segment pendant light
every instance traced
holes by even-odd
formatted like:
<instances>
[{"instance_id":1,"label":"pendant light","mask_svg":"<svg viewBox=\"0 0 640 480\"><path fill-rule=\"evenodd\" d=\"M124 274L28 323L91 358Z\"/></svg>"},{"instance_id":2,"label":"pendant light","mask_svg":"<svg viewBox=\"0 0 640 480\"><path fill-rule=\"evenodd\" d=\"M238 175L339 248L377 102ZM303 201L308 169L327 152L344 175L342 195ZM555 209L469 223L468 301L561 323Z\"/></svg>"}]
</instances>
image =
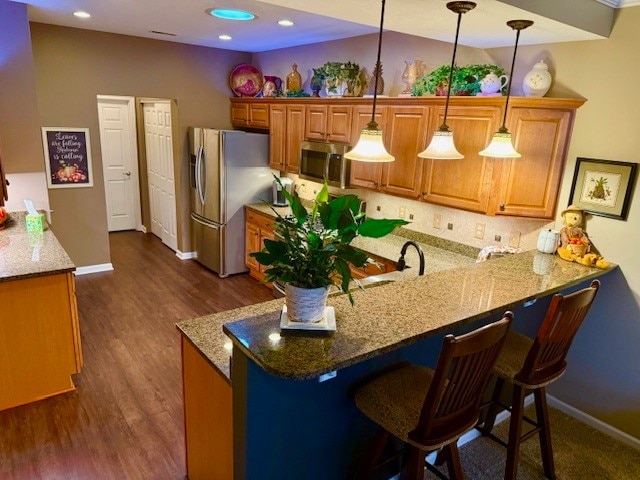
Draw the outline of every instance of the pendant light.
<instances>
[{"instance_id":1,"label":"pendant light","mask_svg":"<svg viewBox=\"0 0 640 480\"><path fill-rule=\"evenodd\" d=\"M506 127L506 120L513 77L517 48L521 30L526 29L535 22L528 20L510 20L506 24L516 31L516 39L512 62L510 78L504 110L503 121L502 125L498 131L494 134L490 143L484 150L478 153L482 156L498 158L519 158L522 156L513 147L511 134Z\"/></svg>"},{"instance_id":2,"label":"pendant light","mask_svg":"<svg viewBox=\"0 0 640 480\"><path fill-rule=\"evenodd\" d=\"M452 83L460 27L462 15L476 7L476 3L470 2L455 1L447 3L446 7L453 12L458 14L458 16L454 47L448 84L443 123L434 134L429 146L422 152L418 154L418 157L442 160L448 160L461 159L465 157L456 149L453 139L453 134L446 123Z\"/></svg>"},{"instance_id":3,"label":"pendant light","mask_svg":"<svg viewBox=\"0 0 640 480\"><path fill-rule=\"evenodd\" d=\"M379 75L375 75L372 112L372 117L366 128L361 131L361 135L355 147L344 155L345 158L356 161L367 162L393 162L395 159L387 151L384 145L382 131L375 120L376 105ZM379 70L381 64L380 62L382 38L385 4L385 0L382 0L381 14L376 66Z\"/></svg>"}]
</instances>

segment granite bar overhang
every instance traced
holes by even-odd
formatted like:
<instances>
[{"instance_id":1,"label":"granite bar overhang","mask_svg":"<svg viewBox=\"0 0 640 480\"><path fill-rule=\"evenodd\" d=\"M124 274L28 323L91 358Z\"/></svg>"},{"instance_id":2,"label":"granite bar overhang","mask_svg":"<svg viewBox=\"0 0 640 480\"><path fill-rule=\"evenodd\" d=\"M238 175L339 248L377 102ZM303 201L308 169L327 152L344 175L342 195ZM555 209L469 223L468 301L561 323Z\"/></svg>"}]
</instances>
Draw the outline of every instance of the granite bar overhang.
<instances>
[{"instance_id":1,"label":"granite bar overhang","mask_svg":"<svg viewBox=\"0 0 640 480\"><path fill-rule=\"evenodd\" d=\"M286 379L307 380L413 344L421 340L521 306L525 302L548 296L602 275L616 268L599 269L565 261L556 256L530 251L470 265L431 273L424 276L354 292L355 307L351 306L345 295L331 297L327 303L335 308L337 331L331 333L281 332L279 327L282 299L267 302L180 323L178 327L190 342L200 350L214 367L229 379L229 340L266 372ZM227 348L219 348L226 341Z\"/></svg>"}]
</instances>

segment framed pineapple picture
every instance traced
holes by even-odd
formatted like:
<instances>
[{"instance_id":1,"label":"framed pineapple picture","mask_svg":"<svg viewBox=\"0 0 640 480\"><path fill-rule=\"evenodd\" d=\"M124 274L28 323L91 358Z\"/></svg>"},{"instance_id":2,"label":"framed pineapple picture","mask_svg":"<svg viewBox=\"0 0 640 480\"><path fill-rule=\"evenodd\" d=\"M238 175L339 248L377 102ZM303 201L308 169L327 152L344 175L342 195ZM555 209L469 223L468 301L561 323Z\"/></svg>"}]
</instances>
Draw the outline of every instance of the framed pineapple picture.
<instances>
[{"instance_id":1,"label":"framed pineapple picture","mask_svg":"<svg viewBox=\"0 0 640 480\"><path fill-rule=\"evenodd\" d=\"M578 156L570 195L569 204L575 205L592 214L622 220L626 220L636 175L637 164L624 162L584 158Z\"/></svg>"}]
</instances>

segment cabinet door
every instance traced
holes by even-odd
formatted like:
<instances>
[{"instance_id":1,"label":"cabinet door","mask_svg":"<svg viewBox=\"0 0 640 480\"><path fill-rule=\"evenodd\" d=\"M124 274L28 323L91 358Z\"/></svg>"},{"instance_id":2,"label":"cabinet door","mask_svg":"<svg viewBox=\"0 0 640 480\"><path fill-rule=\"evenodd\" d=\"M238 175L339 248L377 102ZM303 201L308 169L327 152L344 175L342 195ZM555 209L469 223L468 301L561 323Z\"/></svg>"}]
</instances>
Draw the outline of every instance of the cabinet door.
<instances>
[{"instance_id":1,"label":"cabinet door","mask_svg":"<svg viewBox=\"0 0 640 480\"><path fill-rule=\"evenodd\" d=\"M249 105L245 103L241 103L231 102L231 121L232 125L237 126L249 126Z\"/></svg>"},{"instance_id":2,"label":"cabinet door","mask_svg":"<svg viewBox=\"0 0 640 480\"><path fill-rule=\"evenodd\" d=\"M491 213L498 215L512 215L516 216L553 219L555 215L558 193L567 152L574 111L530 108L511 108L508 114L508 127L513 137L514 147L523 157L516 159L500 160L499 187Z\"/></svg>"},{"instance_id":3,"label":"cabinet door","mask_svg":"<svg viewBox=\"0 0 640 480\"><path fill-rule=\"evenodd\" d=\"M269 105L265 103L266 104L249 104L249 126L259 128L269 128Z\"/></svg>"},{"instance_id":4,"label":"cabinet door","mask_svg":"<svg viewBox=\"0 0 640 480\"><path fill-rule=\"evenodd\" d=\"M304 140L305 120L305 106L299 105L287 105L286 110L286 129L287 135L285 147L285 170L288 172L298 174L300 161L300 143Z\"/></svg>"},{"instance_id":5,"label":"cabinet door","mask_svg":"<svg viewBox=\"0 0 640 480\"><path fill-rule=\"evenodd\" d=\"M249 269L259 271L260 269L260 265L255 258L250 256L250 254L261 250L260 230L258 226L253 223L247 222L245 232L245 263Z\"/></svg>"},{"instance_id":6,"label":"cabinet door","mask_svg":"<svg viewBox=\"0 0 640 480\"><path fill-rule=\"evenodd\" d=\"M454 135L454 142L458 151L465 156L461 160L426 160L422 189L422 199L428 202L483 213L487 212L491 190L491 184L494 160L489 158L480 156L479 152L484 149L499 126L501 118L501 110L497 107L448 107L447 123ZM443 123L444 108L440 107L433 110L431 117L431 130L428 137L430 142L433 132Z\"/></svg>"},{"instance_id":7,"label":"cabinet door","mask_svg":"<svg viewBox=\"0 0 640 480\"><path fill-rule=\"evenodd\" d=\"M357 186L372 189L379 189L382 176L382 163L375 163L351 161L350 186ZM352 142L354 147L358 140L362 131L371 120L372 110L372 105L366 106L355 106L352 110ZM386 111L386 107L377 107L375 120L384 133Z\"/></svg>"},{"instance_id":8,"label":"cabinet door","mask_svg":"<svg viewBox=\"0 0 640 480\"><path fill-rule=\"evenodd\" d=\"M286 107L283 105L270 105L270 151L269 155L270 161L270 167L276 170L285 171L286 147L287 134L286 121Z\"/></svg>"},{"instance_id":9,"label":"cabinet door","mask_svg":"<svg viewBox=\"0 0 640 480\"><path fill-rule=\"evenodd\" d=\"M425 144L429 122L429 107L412 107L394 106L387 109L387 121L384 132L389 153L395 157L395 161L384 165L382 176L382 190L387 193L413 198L418 198L420 194L420 180L422 176L423 160L416 155L425 148Z\"/></svg>"},{"instance_id":10,"label":"cabinet door","mask_svg":"<svg viewBox=\"0 0 640 480\"><path fill-rule=\"evenodd\" d=\"M328 107L326 129L326 139L330 142L336 142L350 144L351 140L352 118L352 106L332 106L334 105Z\"/></svg>"},{"instance_id":11,"label":"cabinet door","mask_svg":"<svg viewBox=\"0 0 640 480\"><path fill-rule=\"evenodd\" d=\"M260 240L259 242L261 251L264 246L264 241L267 239L271 240L275 240L275 234L273 230L272 229L262 228L260 231ZM259 269L261 273L262 273L270 267L259 264Z\"/></svg>"},{"instance_id":12,"label":"cabinet door","mask_svg":"<svg viewBox=\"0 0 640 480\"><path fill-rule=\"evenodd\" d=\"M323 105L313 105L306 108L305 123L305 138L309 140L313 140L326 141L327 106Z\"/></svg>"}]
</instances>

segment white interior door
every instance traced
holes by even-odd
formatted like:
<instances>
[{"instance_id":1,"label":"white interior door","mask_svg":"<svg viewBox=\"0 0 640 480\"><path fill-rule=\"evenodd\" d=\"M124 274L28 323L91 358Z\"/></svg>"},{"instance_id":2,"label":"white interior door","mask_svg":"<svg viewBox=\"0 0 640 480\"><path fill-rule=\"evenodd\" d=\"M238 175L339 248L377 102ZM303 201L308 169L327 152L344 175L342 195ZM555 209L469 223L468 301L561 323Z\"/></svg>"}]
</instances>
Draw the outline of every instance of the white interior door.
<instances>
[{"instance_id":1,"label":"white interior door","mask_svg":"<svg viewBox=\"0 0 640 480\"><path fill-rule=\"evenodd\" d=\"M171 112L171 106L169 102L144 103L144 117L149 196L151 223L151 231L163 241L170 248L177 251L177 230L174 169Z\"/></svg>"},{"instance_id":2,"label":"white interior door","mask_svg":"<svg viewBox=\"0 0 640 480\"><path fill-rule=\"evenodd\" d=\"M109 231L115 231L141 229L140 199L138 175L138 167L135 114L134 97L98 96L98 106L99 124L108 226Z\"/></svg>"}]
</instances>

